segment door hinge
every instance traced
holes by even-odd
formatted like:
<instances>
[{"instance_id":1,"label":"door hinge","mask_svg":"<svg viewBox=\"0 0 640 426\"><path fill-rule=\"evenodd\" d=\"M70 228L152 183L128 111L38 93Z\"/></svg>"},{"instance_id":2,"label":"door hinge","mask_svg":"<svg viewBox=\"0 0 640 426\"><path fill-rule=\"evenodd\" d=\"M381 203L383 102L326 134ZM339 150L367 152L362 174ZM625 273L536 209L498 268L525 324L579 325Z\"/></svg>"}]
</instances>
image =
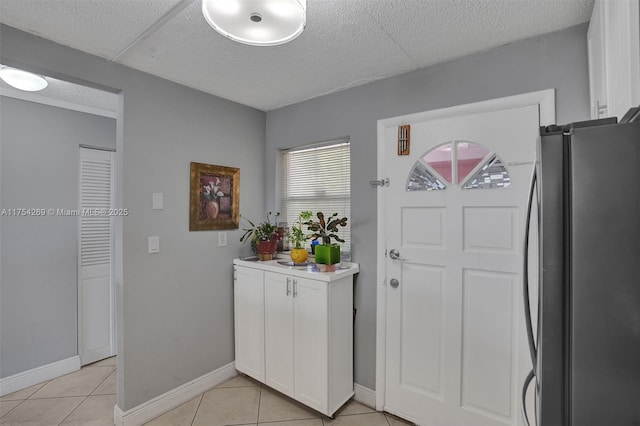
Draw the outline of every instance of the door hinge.
<instances>
[{"instance_id":1,"label":"door hinge","mask_svg":"<svg viewBox=\"0 0 640 426\"><path fill-rule=\"evenodd\" d=\"M389 178L384 178L386 179L378 180L374 180L370 181L370 185L372 186L387 187L390 185L390 181Z\"/></svg>"}]
</instances>

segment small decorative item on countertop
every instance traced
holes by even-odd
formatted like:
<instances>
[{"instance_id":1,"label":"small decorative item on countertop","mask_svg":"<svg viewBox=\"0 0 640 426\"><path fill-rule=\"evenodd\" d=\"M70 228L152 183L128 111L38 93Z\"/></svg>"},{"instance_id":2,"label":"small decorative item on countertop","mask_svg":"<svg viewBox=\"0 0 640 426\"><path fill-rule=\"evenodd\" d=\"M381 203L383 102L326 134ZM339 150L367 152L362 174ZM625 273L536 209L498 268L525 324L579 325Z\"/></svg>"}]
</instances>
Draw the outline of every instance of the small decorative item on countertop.
<instances>
[{"instance_id":1,"label":"small decorative item on countertop","mask_svg":"<svg viewBox=\"0 0 640 426\"><path fill-rule=\"evenodd\" d=\"M289 251L290 248L289 243L289 238L290 232L286 222L280 222L278 225L277 232L282 236L278 242L277 247L277 252Z\"/></svg>"},{"instance_id":2,"label":"small decorative item on countertop","mask_svg":"<svg viewBox=\"0 0 640 426\"><path fill-rule=\"evenodd\" d=\"M278 231L277 219L280 214L279 212L275 214L274 223L272 224L270 220L272 212L268 212L267 217L263 222L256 225L251 221L245 218L244 218L252 227L243 229L245 232L240 239L240 242L252 241L252 248L255 243L257 249L258 259L262 261L271 260L276 253L277 245L278 240L282 237Z\"/></svg>"},{"instance_id":3,"label":"small decorative item on countertop","mask_svg":"<svg viewBox=\"0 0 640 426\"><path fill-rule=\"evenodd\" d=\"M335 272L336 270L336 264L330 264L316 263L317 268L318 272Z\"/></svg>"},{"instance_id":4,"label":"small decorative item on countertop","mask_svg":"<svg viewBox=\"0 0 640 426\"><path fill-rule=\"evenodd\" d=\"M338 226L345 227L347 223L347 217L338 218L338 213L334 213L327 220L322 212L317 212L318 221L308 220L303 224L307 225L309 230L313 232L310 237L315 241L321 239L322 243L315 246L315 260L316 264L330 265L334 266L327 268L335 271L334 265L341 262L340 251L340 245L331 243L332 238L339 242L346 242L337 236Z\"/></svg>"},{"instance_id":5,"label":"small decorative item on countertop","mask_svg":"<svg viewBox=\"0 0 640 426\"><path fill-rule=\"evenodd\" d=\"M296 267L308 267L309 265L309 263L305 261L306 262L297 263L293 261L289 261L281 260L283 261L278 261L278 264L285 266Z\"/></svg>"}]
</instances>

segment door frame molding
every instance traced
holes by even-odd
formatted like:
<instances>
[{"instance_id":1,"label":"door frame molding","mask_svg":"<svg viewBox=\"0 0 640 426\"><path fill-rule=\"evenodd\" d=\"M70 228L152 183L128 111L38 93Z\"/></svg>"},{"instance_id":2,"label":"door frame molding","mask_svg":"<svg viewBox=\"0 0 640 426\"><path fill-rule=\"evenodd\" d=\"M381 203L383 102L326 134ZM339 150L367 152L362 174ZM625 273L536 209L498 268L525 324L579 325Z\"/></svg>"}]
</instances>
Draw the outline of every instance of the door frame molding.
<instances>
[{"instance_id":1,"label":"door frame molding","mask_svg":"<svg viewBox=\"0 0 640 426\"><path fill-rule=\"evenodd\" d=\"M408 123L473 114L537 105L539 109L540 126L555 124L555 89L544 90L445 108L410 114L377 120L377 179L385 179L386 167L384 151L386 129ZM386 274L386 262L384 250L386 243L386 191L382 190L377 195L377 263L376 280L377 286L376 345L376 410L384 411L386 392Z\"/></svg>"}]
</instances>

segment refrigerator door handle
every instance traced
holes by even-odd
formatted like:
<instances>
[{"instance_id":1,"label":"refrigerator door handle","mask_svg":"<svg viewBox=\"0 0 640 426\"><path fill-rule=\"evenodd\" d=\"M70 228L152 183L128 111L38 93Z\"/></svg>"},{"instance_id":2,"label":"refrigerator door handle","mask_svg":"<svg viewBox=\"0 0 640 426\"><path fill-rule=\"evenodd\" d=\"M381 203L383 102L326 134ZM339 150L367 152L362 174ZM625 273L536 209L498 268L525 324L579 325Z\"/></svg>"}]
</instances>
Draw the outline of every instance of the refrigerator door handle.
<instances>
[{"instance_id":1,"label":"refrigerator door handle","mask_svg":"<svg viewBox=\"0 0 640 426\"><path fill-rule=\"evenodd\" d=\"M525 316L525 322L529 347L533 368L532 372L535 376L537 363L537 350L534 339L531 314L529 288L529 266L528 262L529 244L529 238L531 217L533 200L537 181L536 167L534 166L529 191L527 209L526 213L523 258L523 296Z\"/></svg>"},{"instance_id":2,"label":"refrigerator door handle","mask_svg":"<svg viewBox=\"0 0 640 426\"><path fill-rule=\"evenodd\" d=\"M533 368L528 374L526 378L522 389L521 400L522 405L521 408L521 412L524 422L526 426L531 426L528 416L527 412L526 403L526 396L531 382L535 377Z\"/></svg>"}]
</instances>

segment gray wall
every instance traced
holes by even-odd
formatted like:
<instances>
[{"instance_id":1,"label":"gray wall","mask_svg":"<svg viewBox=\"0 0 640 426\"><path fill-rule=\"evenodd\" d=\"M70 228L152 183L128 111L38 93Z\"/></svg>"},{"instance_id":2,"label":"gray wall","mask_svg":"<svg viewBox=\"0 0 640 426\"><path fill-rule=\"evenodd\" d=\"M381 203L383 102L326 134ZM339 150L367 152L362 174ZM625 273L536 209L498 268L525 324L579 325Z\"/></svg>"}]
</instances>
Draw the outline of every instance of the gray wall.
<instances>
[{"instance_id":1,"label":"gray wall","mask_svg":"<svg viewBox=\"0 0 640 426\"><path fill-rule=\"evenodd\" d=\"M77 355L77 217L57 217L1 216L0 224L2 230L0 268L0 376L5 377ZM78 144L84 144L112 148L116 147L116 120L0 96L0 208L53 208L76 209L78 197Z\"/></svg>"},{"instance_id":2,"label":"gray wall","mask_svg":"<svg viewBox=\"0 0 640 426\"><path fill-rule=\"evenodd\" d=\"M118 306L118 407L126 410L233 361L232 259L249 250L238 242L240 230L229 231L227 247L217 248L217 232L188 232L189 190L189 163L193 161L241 168L240 211L248 217L261 217L264 213L263 181L264 177L265 116L263 112L154 77L7 27L3 25L0 29L0 60L7 65L19 66L59 78L100 85L122 91L120 118L118 124L117 162L122 171L120 204L131 212L123 221L123 269L116 281ZM147 236L160 235L160 254L147 255ZM152 192L164 192L164 210L151 210ZM28 324L8 324L22 332L27 332Z\"/></svg>"},{"instance_id":3,"label":"gray wall","mask_svg":"<svg viewBox=\"0 0 640 426\"><path fill-rule=\"evenodd\" d=\"M355 381L364 386L375 389L376 295L376 253L377 189L370 186L369 181L377 178L376 173L377 120L400 115L431 110L545 89L556 88L556 122L589 119L588 76L586 38L587 25L581 25L563 31L521 41L445 64L431 67L318 98L267 113L267 138L265 191L268 210L275 206L275 165L279 148L287 148L349 135L351 140L352 164L351 202L352 258L360 264L360 272L355 288L355 304L358 310L355 327Z\"/></svg>"}]
</instances>

